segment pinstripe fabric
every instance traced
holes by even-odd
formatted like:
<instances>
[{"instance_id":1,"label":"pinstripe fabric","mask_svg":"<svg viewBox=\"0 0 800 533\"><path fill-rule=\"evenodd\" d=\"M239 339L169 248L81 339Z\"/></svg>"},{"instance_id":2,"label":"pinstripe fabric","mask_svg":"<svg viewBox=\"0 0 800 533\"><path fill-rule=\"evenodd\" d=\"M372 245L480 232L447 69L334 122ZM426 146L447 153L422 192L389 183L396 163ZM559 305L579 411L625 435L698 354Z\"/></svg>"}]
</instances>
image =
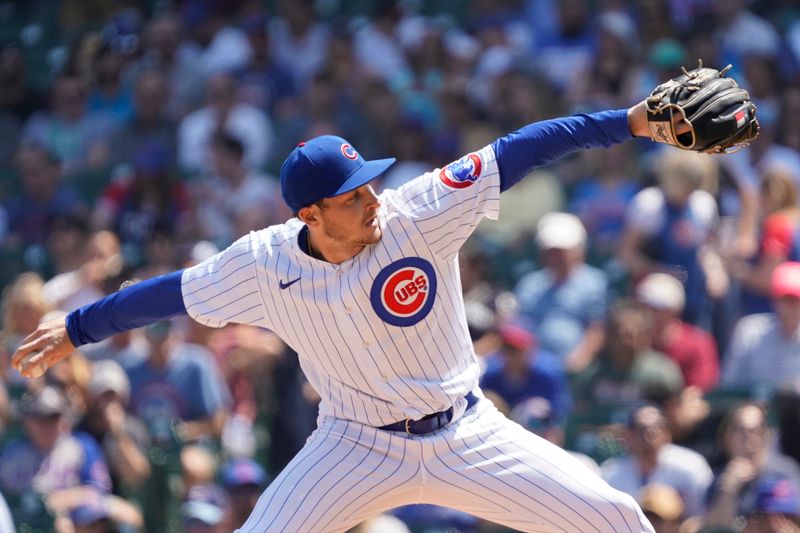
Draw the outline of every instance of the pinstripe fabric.
<instances>
[{"instance_id":1,"label":"pinstripe fabric","mask_svg":"<svg viewBox=\"0 0 800 533\"><path fill-rule=\"evenodd\" d=\"M406 436L380 430L354 422L326 417L303 449L261 496L251 516L238 532L243 533L269 532L320 533L344 531L370 517L397 506L418 503L430 503L454 508L521 531L545 533L579 532L612 533L640 533L654 531L631 497L613 489L569 454L536 436L502 416L489 401L482 399L472 410L443 430L426 436Z\"/></svg>"},{"instance_id":2,"label":"pinstripe fabric","mask_svg":"<svg viewBox=\"0 0 800 533\"><path fill-rule=\"evenodd\" d=\"M526 531L564 531L631 532L652 531L631 498L618 493L564 452L506 420L484 399L463 418L466 393L477 390L479 370L467 329L456 253L483 217L498 218L500 186L498 169L491 146L442 169L430 172L393 191L382 192L379 219L383 238L339 266L309 257L297 245L302 223L297 219L243 237L224 252L183 272L182 289L187 311L197 321L215 327L234 321L272 329L297 352L305 375L321 397L318 430L261 497L241 532L341 532L386 509L410 503L425 502L449 506ZM447 428L431 435L414 437L382 431L375 427L444 410L455 405L455 420Z\"/></svg>"},{"instance_id":3,"label":"pinstripe fabric","mask_svg":"<svg viewBox=\"0 0 800 533\"><path fill-rule=\"evenodd\" d=\"M481 176L471 186L454 190L443 183L438 169L419 177L397 190L382 193L379 220L384 234L381 240L338 266L309 257L299 248L297 238L303 224L297 219L244 236L222 253L184 272L182 286L187 312L197 321L216 328L230 322L248 323L273 330L297 352L306 376L322 398L320 414L378 426L447 409L476 386L479 372L464 317L456 253L483 217L497 218L499 203L499 176L491 146L477 153L481 160ZM437 284L432 307L422 320L402 328L382 319L373 307L373 284L381 271L406 258L416 258L429 263ZM297 282L281 290L280 285L300 278Z\"/></svg>"}]
</instances>

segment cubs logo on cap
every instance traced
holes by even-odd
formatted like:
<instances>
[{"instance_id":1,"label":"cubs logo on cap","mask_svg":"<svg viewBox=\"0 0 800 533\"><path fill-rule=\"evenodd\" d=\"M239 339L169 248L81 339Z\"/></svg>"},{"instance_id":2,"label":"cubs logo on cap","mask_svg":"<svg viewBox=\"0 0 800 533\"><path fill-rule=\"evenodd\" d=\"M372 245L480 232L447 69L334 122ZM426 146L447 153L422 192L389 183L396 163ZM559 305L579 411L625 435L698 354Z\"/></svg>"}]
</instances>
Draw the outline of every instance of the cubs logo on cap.
<instances>
[{"instance_id":1,"label":"cubs logo on cap","mask_svg":"<svg viewBox=\"0 0 800 533\"><path fill-rule=\"evenodd\" d=\"M374 279L370 294L370 298L372 306L377 315L385 322L391 325L402 327L412 326L424 319L430 311L435 300L437 283L434 269L430 262L418 257L411 257L398 260L383 268Z\"/></svg>"},{"instance_id":2,"label":"cubs logo on cap","mask_svg":"<svg viewBox=\"0 0 800 533\"><path fill-rule=\"evenodd\" d=\"M440 178L443 183L451 188L460 189L467 188L477 181L480 177L482 169L482 163L480 157L475 153L471 153L444 167L440 172Z\"/></svg>"},{"instance_id":3,"label":"cubs logo on cap","mask_svg":"<svg viewBox=\"0 0 800 533\"><path fill-rule=\"evenodd\" d=\"M358 158L358 154L355 150L351 145L347 143L343 143L341 146L341 151L343 155L349 159L354 160Z\"/></svg>"}]
</instances>

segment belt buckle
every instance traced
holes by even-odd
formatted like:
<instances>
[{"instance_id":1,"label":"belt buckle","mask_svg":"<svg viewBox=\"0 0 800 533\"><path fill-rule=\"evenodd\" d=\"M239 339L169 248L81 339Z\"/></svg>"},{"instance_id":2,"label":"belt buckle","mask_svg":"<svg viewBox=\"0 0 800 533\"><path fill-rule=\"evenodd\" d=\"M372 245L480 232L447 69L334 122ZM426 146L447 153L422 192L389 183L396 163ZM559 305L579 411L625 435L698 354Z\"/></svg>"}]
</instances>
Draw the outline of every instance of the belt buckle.
<instances>
[{"instance_id":1,"label":"belt buckle","mask_svg":"<svg viewBox=\"0 0 800 533\"><path fill-rule=\"evenodd\" d=\"M410 418L406 418L404 426L405 426L405 430L408 435L413 435L415 434L411 432L410 428L410 424L412 421L412 419Z\"/></svg>"}]
</instances>

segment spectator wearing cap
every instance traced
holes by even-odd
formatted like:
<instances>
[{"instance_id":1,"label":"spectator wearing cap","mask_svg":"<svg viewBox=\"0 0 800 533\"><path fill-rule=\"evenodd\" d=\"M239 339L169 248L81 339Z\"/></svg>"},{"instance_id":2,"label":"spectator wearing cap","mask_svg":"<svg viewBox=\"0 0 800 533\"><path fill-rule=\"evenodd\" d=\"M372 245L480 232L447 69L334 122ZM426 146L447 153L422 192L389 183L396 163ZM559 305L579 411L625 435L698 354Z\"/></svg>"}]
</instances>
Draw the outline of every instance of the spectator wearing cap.
<instances>
[{"instance_id":1,"label":"spectator wearing cap","mask_svg":"<svg viewBox=\"0 0 800 533\"><path fill-rule=\"evenodd\" d=\"M644 487L641 492L640 503L643 512L652 525L656 533L679 533L684 509L684 505L680 495L672 486L660 484L651 484Z\"/></svg>"},{"instance_id":2,"label":"spectator wearing cap","mask_svg":"<svg viewBox=\"0 0 800 533\"><path fill-rule=\"evenodd\" d=\"M196 485L190 489L184 502L181 506L181 514L185 533L227 533L232 530L230 502L226 493L220 486L213 485Z\"/></svg>"},{"instance_id":3,"label":"spectator wearing cap","mask_svg":"<svg viewBox=\"0 0 800 533\"><path fill-rule=\"evenodd\" d=\"M181 121L178 128L178 165L183 172L191 174L201 172L209 163L209 147L215 131L223 130L237 137L244 145L244 162L251 169L262 169L266 163L274 141L272 122L260 108L237 101L235 79L231 74L216 74L208 80L206 87L206 106L186 115Z\"/></svg>"},{"instance_id":4,"label":"spectator wearing cap","mask_svg":"<svg viewBox=\"0 0 800 533\"><path fill-rule=\"evenodd\" d=\"M29 246L33 244L44 244L48 236L52 220L58 217L85 215L86 208L74 187L63 180L61 163L55 154L42 145L22 145L16 152L15 160L21 181L21 188L19 192L8 199L5 205L8 217L9 244L20 246Z\"/></svg>"},{"instance_id":5,"label":"spectator wearing cap","mask_svg":"<svg viewBox=\"0 0 800 533\"><path fill-rule=\"evenodd\" d=\"M632 496L641 502L643 487L656 483L669 486L676 490L683 500L687 517L701 516L704 511L704 504L706 493L713 479L711 468L703 457L693 450L672 444L666 420L663 414L656 406L644 405L633 410L629 416L625 437L629 452L621 457L609 459L601 465L602 477L613 487Z\"/></svg>"},{"instance_id":6,"label":"spectator wearing cap","mask_svg":"<svg viewBox=\"0 0 800 533\"><path fill-rule=\"evenodd\" d=\"M134 156L132 173L123 175L106 187L98 201L93 214L94 225L99 228L116 231L123 244L130 243L142 246L153 238L158 231L163 231L173 234L178 232L189 206L189 196L185 185L176 178L171 168L171 159L167 146L155 141L143 143L136 151Z\"/></svg>"},{"instance_id":7,"label":"spectator wearing cap","mask_svg":"<svg viewBox=\"0 0 800 533\"><path fill-rule=\"evenodd\" d=\"M723 362L721 385L731 387L745 387L762 386L772 389L788 384L796 384L800 378L800 262L786 262L774 269L771 278L771 293L775 312L751 315L742 318L735 327L729 347Z\"/></svg>"},{"instance_id":8,"label":"spectator wearing cap","mask_svg":"<svg viewBox=\"0 0 800 533\"><path fill-rule=\"evenodd\" d=\"M108 469L101 449L91 437L83 433L70 434L70 423L66 399L60 390L52 386L45 386L37 392L26 393L18 403L25 436L9 442L0 456L0 491L8 497L15 521L20 526L27 523L32 527L40 527L43 519L47 520L47 515L42 506L42 498L56 490L79 486L90 486L106 494L111 487Z\"/></svg>"},{"instance_id":9,"label":"spectator wearing cap","mask_svg":"<svg viewBox=\"0 0 800 533\"><path fill-rule=\"evenodd\" d=\"M652 311L654 320L653 348L669 357L679 365L686 386L697 387L705 392L715 388L719 378L719 364L716 344L710 334L679 319L686 301L682 283L672 276L664 273L654 273L645 277L635 289L636 299Z\"/></svg>"},{"instance_id":10,"label":"spectator wearing cap","mask_svg":"<svg viewBox=\"0 0 800 533\"><path fill-rule=\"evenodd\" d=\"M521 317L530 323L541 348L558 356L570 374L583 370L593 361L603 345L605 337L604 321L607 310L608 278L603 272L585 263L586 232L580 220L574 215L558 212L545 214L537 224L536 241L541 251L544 268L522 277L514 291L519 301Z\"/></svg>"},{"instance_id":11,"label":"spectator wearing cap","mask_svg":"<svg viewBox=\"0 0 800 533\"><path fill-rule=\"evenodd\" d=\"M146 427L138 418L125 411L130 395L130 383L124 370L120 364L111 360L103 360L93 363L88 388L88 407L86 416L77 426L79 431L83 431L92 436L102 448L107 460L115 493L119 491L121 484L131 489L140 486L150 474L150 465L146 454L150 446L150 440Z\"/></svg>"},{"instance_id":12,"label":"spectator wearing cap","mask_svg":"<svg viewBox=\"0 0 800 533\"><path fill-rule=\"evenodd\" d=\"M748 518L742 533L797 533L800 529L800 488L797 483L785 478L777 477L761 483L758 489L754 511Z\"/></svg>"},{"instance_id":13,"label":"spectator wearing cap","mask_svg":"<svg viewBox=\"0 0 800 533\"><path fill-rule=\"evenodd\" d=\"M772 445L773 438L767 420L767 412L763 406L754 402L745 402L731 409L719 427L720 445L727 459L718 472L714 483L709 491L707 525L714 527L732 527L744 518L756 511L755 504L760 487L766 482L776 477L785 477L795 486L800 483L800 469L793 459L776 451Z\"/></svg>"},{"instance_id":14,"label":"spectator wearing cap","mask_svg":"<svg viewBox=\"0 0 800 533\"><path fill-rule=\"evenodd\" d=\"M684 285L686 297L682 320L709 330L711 324L712 300L723 296L727 290L727 278L719 258L707 244L717 220L717 205L713 196L703 188L715 187L718 171L718 165L709 155L666 150L654 160L659 185L641 190L630 203L618 254L619 259L635 282L653 272L666 272L674 274Z\"/></svg>"},{"instance_id":15,"label":"spectator wearing cap","mask_svg":"<svg viewBox=\"0 0 800 533\"><path fill-rule=\"evenodd\" d=\"M232 526L237 529L246 521L264 489L269 484L269 479L263 467L251 458L237 458L229 461L222 466L220 474L220 482L227 492L231 503L232 513Z\"/></svg>"},{"instance_id":16,"label":"spectator wearing cap","mask_svg":"<svg viewBox=\"0 0 800 533\"><path fill-rule=\"evenodd\" d=\"M500 397L510 411L528 399L539 398L548 404L548 417L552 422L551 427L556 430L564 423L572 404L565 373L561 364L557 357L539 348L534 336L518 322L510 321L498 327L498 334L501 340L500 351L487 357L486 369L480 381L481 388Z\"/></svg>"},{"instance_id":17,"label":"spectator wearing cap","mask_svg":"<svg viewBox=\"0 0 800 533\"><path fill-rule=\"evenodd\" d=\"M596 407L632 407L656 393L681 391L684 387L684 382L677 364L666 356L652 349L653 320L651 311L632 302L623 300L614 305L607 324L606 344L597 361L575 380L576 397L580 399L579 410L590 410Z\"/></svg>"},{"instance_id":18,"label":"spectator wearing cap","mask_svg":"<svg viewBox=\"0 0 800 533\"><path fill-rule=\"evenodd\" d=\"M221 131L213 136L210 145L211 174L204 179L196 181L192 190L197 206L197 220L202 237L212 241L221 247L228 247L239 235L285 221L291 214L282 199L277 185L277 179L247 167L244 163L244 143L234 135ZM244 226L239 222L244 218L253 220L253 224ZM255 218L246 216L251 213L256 214Z\"/></svg>"}]
</instances>

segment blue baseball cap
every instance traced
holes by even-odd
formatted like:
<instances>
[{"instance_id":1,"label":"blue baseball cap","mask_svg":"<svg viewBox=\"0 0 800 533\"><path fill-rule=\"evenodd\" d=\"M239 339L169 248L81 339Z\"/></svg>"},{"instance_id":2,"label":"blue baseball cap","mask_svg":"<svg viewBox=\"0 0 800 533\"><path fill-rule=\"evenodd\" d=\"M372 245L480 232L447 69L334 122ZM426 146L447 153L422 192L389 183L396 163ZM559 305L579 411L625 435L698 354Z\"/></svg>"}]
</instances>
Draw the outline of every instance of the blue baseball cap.
<instances>
[{"instance_id":1,"label":"blue baseball cap","mask_svg":"<svg viewBox=\"0 0 800 533\"><path fill-rule=\"evenodd\" d=\"M761 481L757 487L756 511L769 514L783 514L795 516L800 516L800 489L791 479L780 477L771 477Z\"/></svg>"},{"instance_id":2,"label":"blue baseball cap","mask_svg":"<svg viewBox=\"0 0 800 533\"><path fill-rule=\"evenodd\" d=\"M282 195L287 205L295 212L322 199L339 195L355 189L369 182L387 170L397 159L391 158L367 161L356 151L348 141L338 136L324 135L299 144L290 154L282 165L280 173Z\"/></svg>"},{"instance_id":3,"label":"blue baseball cap","mask_svg":"<svg viewBox=\"0 0 800 533\"><path fill-rule=\"evenodd\" d=\"M248 458L239 458L231 460L222 467L221 471L220 480L223 486L227 488L231 488L246 485L255 485L260 487L266 485L268 481L268 477L264 469L255 460Z\"/></svg>"}]
</instances>

